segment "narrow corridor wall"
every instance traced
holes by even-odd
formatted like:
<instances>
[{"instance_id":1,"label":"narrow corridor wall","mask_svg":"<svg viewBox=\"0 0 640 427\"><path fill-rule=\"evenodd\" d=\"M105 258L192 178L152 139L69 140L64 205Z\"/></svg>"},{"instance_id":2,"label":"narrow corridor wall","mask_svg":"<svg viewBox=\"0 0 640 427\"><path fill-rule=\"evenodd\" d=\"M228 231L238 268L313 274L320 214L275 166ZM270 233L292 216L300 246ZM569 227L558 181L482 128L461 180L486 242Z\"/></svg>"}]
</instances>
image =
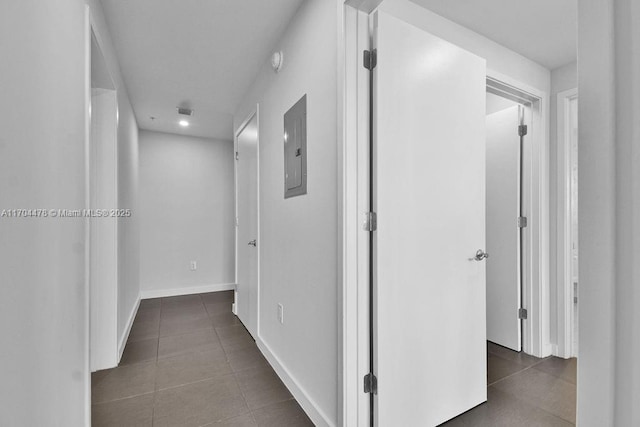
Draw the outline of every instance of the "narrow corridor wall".
<instances>
[{"instance_id":1,"label":"narrow corridor wall","mask_svg":"<svg viewBox=\"0 0 640 427\"><path fill-rule=\"evenodd\" d=\"M260 234L257 241L260 252L260 310L258 343L271 359L277 361L288 385L296 384L294 393L316 425L338 425L338 322L339 310L338 234L337 99L337 36L339 27L337 1L309 0L303 3L274 49L284 52L284 66L278 74L274 72L267 57L256 79L235 113L234 122L236 129L259 104ZM307 195L284 199L284 167L283 114L306 93L307 97ZM278 323L277 306L280 302L284 308L284 324Z\"/></svg>"},{"instance_id":2,"label":"narrow corridor wall","mask_svg":"<svg viewBox=\"0 0 640 427\"><path fill-rule=\"evenodd\" d=\"M148 297L185 293L208 292L218 289L228 288L235 283L235 255L233 143L229 141L201 138L142 130L140 134L140 193L139 214L144 219L141 223L140 258L140 278L142 297ZM195 272L189 268L192 260L197 262Z\"/></svg>"}]
</instances>

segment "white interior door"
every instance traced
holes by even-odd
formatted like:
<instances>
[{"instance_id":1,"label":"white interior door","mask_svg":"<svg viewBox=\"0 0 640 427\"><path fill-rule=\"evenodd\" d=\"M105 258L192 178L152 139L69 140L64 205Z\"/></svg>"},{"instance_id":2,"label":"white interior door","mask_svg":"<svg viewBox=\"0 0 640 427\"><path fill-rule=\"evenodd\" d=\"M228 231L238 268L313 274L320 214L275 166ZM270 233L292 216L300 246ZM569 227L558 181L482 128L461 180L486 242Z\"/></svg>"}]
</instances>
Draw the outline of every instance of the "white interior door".
<instances>
[{"instance_id":1,"label":"white interior door","mask_svg":"<svg viewBox=\"0 0 640 427\"><path fill-rule=\"evenodd\" d=\"M237 178L237 295L236 305L238 316L250 333L255 337L257 333L258 305L258 171L258 119L256 113L237 134L237 160L236 164Z\"/></svg>"},{"instance_id":2,"label":"white interior door","mask_svg":"<svg viewBox=\"0 0 640 427\"><path fill-rule=\"evenodd\" d=\"M516 220L519 214L519 187L518 182L520 149L518 132L519 118L519 105L488 115L486 121L486 229L487 251L490 255L487 262L487 340L517 351L521 351L521 329L518 311L520 304L519 253L519 231Z\"/></svg>"},{"instance_id":3,"label":"white interior door","mask_svg":"<svg viewBox=\"0 0 640 427\"><path fill-rule=\"evenodd\" d=\"M486 353L485 262L473 259L476 252L485 249L485 91L486 67L485 60L387 14L379 11L374 17L374 46L377 50L377 64L374 70L374 205L379 225L374 235L375 259L375 346L374 369L378 382L375 417L379 426L435 426L462 413L486 400Z\"/></svg>"}]
</instances>

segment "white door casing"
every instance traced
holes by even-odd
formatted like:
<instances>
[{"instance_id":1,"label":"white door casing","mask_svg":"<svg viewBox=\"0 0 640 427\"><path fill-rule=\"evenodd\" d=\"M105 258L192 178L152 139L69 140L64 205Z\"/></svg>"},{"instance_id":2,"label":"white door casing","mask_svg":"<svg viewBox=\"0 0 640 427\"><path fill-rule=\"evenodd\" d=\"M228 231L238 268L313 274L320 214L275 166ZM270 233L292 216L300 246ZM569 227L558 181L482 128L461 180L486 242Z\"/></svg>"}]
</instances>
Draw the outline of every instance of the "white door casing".
<instances>
[{"instance_id":1,"label":"white door casing","mask_svg":"<svg viewBox=\"0 0 640 427\"><path fill-rule=\"evenodd\" d=\"M377 50L377 65L374 70L374 207L377 213L378 228L375 234L375 371L378 381L375 418L378 426L435 426L481 403L486 400L486 351L485 262L473 260L476 250L485 250L485 60L378 10L374 15L374 46Z\"/></svg>"},{"instance_id":2,"label":"white door casing","mask_svg":"<svg viewBox=\"0 0 640 427\"><path fill-rule=\"evenodd\" d=\"M237 280L236 305L237 315L254 338L258 336L258 258L259 254L258 227L258 116L256 112L241 126L236 135L236 170L237 188L236 192L237 202L237 232L236 236L237 260Z\"/></svg>"}]
</instances>

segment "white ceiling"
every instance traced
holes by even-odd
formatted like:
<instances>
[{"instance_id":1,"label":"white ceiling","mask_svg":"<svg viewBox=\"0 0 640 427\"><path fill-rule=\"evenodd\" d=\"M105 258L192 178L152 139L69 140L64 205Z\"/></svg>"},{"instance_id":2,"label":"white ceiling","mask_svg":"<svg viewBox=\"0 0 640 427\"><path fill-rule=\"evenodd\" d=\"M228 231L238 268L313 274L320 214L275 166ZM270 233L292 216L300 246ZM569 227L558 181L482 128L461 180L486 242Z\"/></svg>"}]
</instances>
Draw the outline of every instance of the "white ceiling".
<instances>
[{"instance_id":1,"label":"white ceiling","mask_svg":"<svg viewBox=\"0 0 640 427\"><path fill-rule=\"evenodd\" d=\"M410 0L415 3L476 32L538 63L551 70L570 63L576 60L577 40L577 0Z\"/></svg>"},{"instance_id":2,"label":"white ceiling","mask_svg":"<svg viewBox=\"0 0 640 427\"><path fill-rule=\"evenodd\" d=\"M123 75L140 128L165 132L232 140L232 114L290 20L303 0L101 0L117 53ZM176 110L177 105L189 106L195 111L188 128L178 126L179 117Z\"/></svg>"}]
</instances>

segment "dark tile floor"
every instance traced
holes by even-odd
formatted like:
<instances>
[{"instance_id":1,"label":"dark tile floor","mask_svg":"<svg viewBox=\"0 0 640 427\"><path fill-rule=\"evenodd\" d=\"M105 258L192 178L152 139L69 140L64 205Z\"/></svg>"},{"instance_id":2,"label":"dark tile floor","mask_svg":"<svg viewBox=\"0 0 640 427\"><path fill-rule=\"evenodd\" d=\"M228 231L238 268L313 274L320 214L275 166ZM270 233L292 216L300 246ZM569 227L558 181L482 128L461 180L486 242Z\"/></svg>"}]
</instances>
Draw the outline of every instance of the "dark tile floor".
<instances>
[{"instance_id":1,"label":"dark tile floor","mask_svg":"<svg viewBox=\"0 0 640 427\"><path fill-rule=\"evenodd\" d=\"M261 354L252 338L231 311L232 291L142 301L134 323L119 367L94 373L92 377L92 426L217 426L251 427L260 426L314 426Z\"/></svg>"},{"instance_id":2,"label":"dark tile floor","mask_svg":"<svg viewBox=\"0 0 640 427\"><path fill-rule=\"evenodd\" d=\"M554 357L539 359L522 353L518 353L489 342L488 347L488 401L450 421L442 425L448 427L556 427L575 426L576 400L576 359L566 360Z\"/></svg>"},{"instance_id":3,"label":"dark tile floor","mask_svg":"<svg viewBox=\"0 0 640 427\"><path fill-rule=\"evenodd\" d=\"M239 321L231 312L232 291L142 301L133 326L119 367L94 373L92 377L92 426L219 426L250 427L263 426L292 427L313 425L261 354L255 343ZM488 401L443 425L449 427L498 427L571 426L575 424L576 378L576 359L565 360L554 357L539 359L488 343Z\"/></svg>"}]
</instances>

